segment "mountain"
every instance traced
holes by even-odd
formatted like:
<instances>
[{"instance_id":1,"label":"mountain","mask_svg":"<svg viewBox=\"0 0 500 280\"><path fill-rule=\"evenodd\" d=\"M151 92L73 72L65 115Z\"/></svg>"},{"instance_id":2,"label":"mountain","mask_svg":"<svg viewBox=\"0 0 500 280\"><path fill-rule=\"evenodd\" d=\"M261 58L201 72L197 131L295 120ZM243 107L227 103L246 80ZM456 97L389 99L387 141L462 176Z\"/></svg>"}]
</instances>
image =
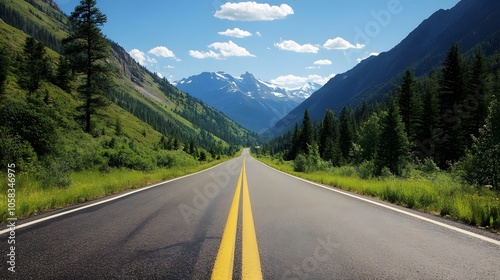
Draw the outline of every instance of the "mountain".
<instances>
[{"instance_id":1,"label":"mountain","mask_svg":"<svg viewBox=\"0 0 500 280\"><path fill-rule=\"evenodd\" d=\"M309 109L310 116L314 121L323 117L326 110L330 108L339 113L343 106L355 107L365 100L369 102L380 100L386 94L394 90L401 80L402 74L407 68L412 69L418 77L423 75L433 68L440 66L450 46L454 43L458 44L463 54L479 46L482 47L487 56L500 48L500 1L494 0L462 0L454 7L448 10L440 10L424 21L402 41L392 49L375 57L371 57L362 61L352 69L342 74L337 75L305 101L277 123L274 127L265 133L271 137L293 128L294 122L300 122L305 109Z\"/></svg>"},{"instance_id":2,"label":"mountain","mask_svg":"<svg viewBox=\"0 0 500 280\"><path fill-rule=\"evenodd\" d=\"M211 106L219 110L244 127L255 132L261 132L270 127L278 120L284 116L308 97L321 86L317 84L309 83L301 87L289 90L258 79L248 72L238 77L234 77L229 74L222 72L205 72L200 74L183 79L174 83L179 89L201 100Z\"/></svg>"}]
</instances>

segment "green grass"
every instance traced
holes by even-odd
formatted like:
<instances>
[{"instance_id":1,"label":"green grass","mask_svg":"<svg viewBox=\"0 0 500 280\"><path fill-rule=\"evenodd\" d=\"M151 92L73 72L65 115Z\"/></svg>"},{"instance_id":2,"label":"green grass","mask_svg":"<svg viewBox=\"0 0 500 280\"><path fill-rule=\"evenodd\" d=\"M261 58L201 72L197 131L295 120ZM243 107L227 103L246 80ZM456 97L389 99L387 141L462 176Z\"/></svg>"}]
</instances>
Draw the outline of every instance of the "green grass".
<instances>
[{"instance_id":1,"label":"green grass","mask_svg":"<svg viewBox=\"0 0 500 280\"><path fill-rule=\"evenodd\" d=\"M348 167L332 168L327 171L320 171L309 173L302 173L293 171L293 162L284 162L265 157L258 157L259 160L279 170L311 181L335 187L358 194L370 196L406 207L446 217L477 226L496 229L500 229L500 194L494 191L467 186L456 180L450 174L443 172L435 173L427 177L422 177L406 179L392 177L386 178L363 179L359 178L354 167Z\"/></svg>"},{"instance_id":2,"label":"green grass","mask_svg":"<svg viewBox=\"0 0 500 280\"><path fill-rule=\"evenodd\" d=\"M63 188L46 186L42 186L38 180L29 174L18 174L16 178L16 208L15 217L22 218L32 215L100 198L129 189L133 189L142 187L206 169L225 161L227 158L215 161L207 162L201 164L194 159L183 159L180 151L177 156L177 166L167 169L157 169L152 171L146 172L124 169L116 169L109 172L89 171L76 172L71 174L71 182L70 186ZM5 222L7 218L7 188L4 187L0 196L0 200L6 203L0 203L0 222ZM7 177L4 177L5 181L3 185L7 186Z\"/></svg>"}]
</instances>

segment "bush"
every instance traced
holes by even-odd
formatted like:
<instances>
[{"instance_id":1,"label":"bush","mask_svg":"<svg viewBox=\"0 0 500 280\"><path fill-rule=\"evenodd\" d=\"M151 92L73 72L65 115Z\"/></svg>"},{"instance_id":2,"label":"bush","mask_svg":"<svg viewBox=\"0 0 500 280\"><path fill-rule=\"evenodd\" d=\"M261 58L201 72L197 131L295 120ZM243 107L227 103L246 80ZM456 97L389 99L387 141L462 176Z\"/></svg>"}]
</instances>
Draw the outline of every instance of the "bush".
<instances>
[{"instance_id":1,"label":"bush","mask_svg":"<svg viewBox=\"0 0 500 280\"><path fill-rule=\"evenodd\" d=\"M307 172L307 159L303 154L299 154L294 161L293 170L296 172Z\"/></svg>"},{"instance_id":2,"label":"bush","mask_svg":"<svg viewBox=\"0 0 500 280\"><path fill-rule=\"evenodd\" d=\"M361 179L369 179L374 177L376 173L376 167L373 161L364 161L358 166L357 171L358 174Z\"/></svg>"}]
</instances>

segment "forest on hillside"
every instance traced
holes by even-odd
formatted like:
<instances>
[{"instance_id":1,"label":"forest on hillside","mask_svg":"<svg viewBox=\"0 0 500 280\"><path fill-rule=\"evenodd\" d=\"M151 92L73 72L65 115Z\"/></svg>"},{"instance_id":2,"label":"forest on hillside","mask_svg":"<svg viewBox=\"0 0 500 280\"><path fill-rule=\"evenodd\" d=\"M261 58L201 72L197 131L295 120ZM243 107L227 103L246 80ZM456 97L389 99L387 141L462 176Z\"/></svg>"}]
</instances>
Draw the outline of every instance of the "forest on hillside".
<instances>
[{"instance_id":1,"label":"forest on hillside","mask_svg":"<svg viewBox=\"0 0 500 280\"><path fill-rule=\"evenodd\" d=\"M411 69L406 70L397 89L387 93L385 101L369 104L365 102L356 108L344 107L338 115L331 110L327 111L320 122L313 123L306 109L301 126L296 122L294 130L272 140L253 152L260 154L268 154L283 160L294 161L294 170L301 172L310 172L334 166L356 166L364 178L391 176L409 177L413 169L424 169L454 171L462 177L465 182L478 186L486 186L500 190L500 97L498 93L500 89L500 51L488 57L479 49L465 55L461 53L458 44L453 44L440 68L432 70L425 76L415 77Z\"/></svg>"}]
</instances>

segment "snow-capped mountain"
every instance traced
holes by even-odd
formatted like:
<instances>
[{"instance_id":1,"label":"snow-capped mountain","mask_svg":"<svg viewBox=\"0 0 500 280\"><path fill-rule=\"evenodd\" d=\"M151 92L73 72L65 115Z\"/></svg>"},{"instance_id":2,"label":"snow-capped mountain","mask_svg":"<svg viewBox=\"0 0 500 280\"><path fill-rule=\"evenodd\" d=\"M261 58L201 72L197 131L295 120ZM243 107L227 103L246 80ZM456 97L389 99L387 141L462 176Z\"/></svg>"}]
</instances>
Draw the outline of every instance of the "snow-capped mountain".
<instances>
[{"instance_id":1,"label":"snow-capped mountain","mask_svg":"<svg viewBox=\"0 0 500 280\"><path fill-rule=\"evenodd\" d=\"M276 122L287 114L307 98L322 85L309 83L301 87L294 89L285 89L273 84L256 79L253 75L247 72L239 77L234 77L224 72L206 72L183 79L174 83L177 88L201 100L211 106L221 111L244 127L255 132L261 132L273 126Z\"/></svg>"}]
</instances>

